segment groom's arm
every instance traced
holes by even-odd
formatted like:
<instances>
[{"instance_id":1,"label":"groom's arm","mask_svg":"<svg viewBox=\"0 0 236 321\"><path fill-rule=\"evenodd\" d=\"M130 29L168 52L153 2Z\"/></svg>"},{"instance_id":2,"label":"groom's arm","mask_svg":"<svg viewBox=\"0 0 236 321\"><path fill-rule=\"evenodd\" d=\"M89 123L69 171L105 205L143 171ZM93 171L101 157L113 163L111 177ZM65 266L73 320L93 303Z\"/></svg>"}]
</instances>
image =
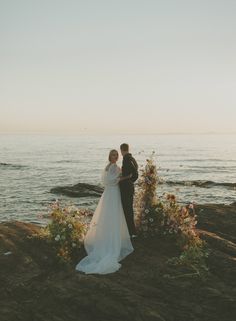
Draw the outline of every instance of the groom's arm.
<instances>
[{"instance_id":1,"label":"groom's arm","mask_svg":"<svg viewBox=\"0 0 236 321\"><path fill-rule=\"evenodd\" d=\"M121 176L119 182L120 180L120 182L131 178L132 176L132 174L125 176Z\"/></svg>"},{"instance_id":2,"label":"groom's arm","mask_svg":"<svg viewBox=\"0 0 236 321\"><path fill-rule=\"evenodd\" d=\"M130 179L131 179L133 172L133 170L131 162L129 159L123 159L122 168L122 175L120 179L120 182Z\"/></svg>"},{"instance_id":3,"label":"groom's arm","mask_svg":"<svg viewBox=\"0 0 236 321\"><path fill-rule=\"evenodd\" d=\"M132 174L132 168L131 163L129 159L123 159L122 174L122 176L127 176L131 174Z\"/></svg>"},{"instance_id":4,"label":"groom's arm","mask_svg":"<svg viewBox=\"0 0 236 321\"><path fill-rule=\"evenodd\" d=\"M123 166L124 166L124 175L122 176L129 175L135 175L135 169L136 171L135 167L134 162L137 162L133 159L126 159Z\"/></svg>"}]
</instances>

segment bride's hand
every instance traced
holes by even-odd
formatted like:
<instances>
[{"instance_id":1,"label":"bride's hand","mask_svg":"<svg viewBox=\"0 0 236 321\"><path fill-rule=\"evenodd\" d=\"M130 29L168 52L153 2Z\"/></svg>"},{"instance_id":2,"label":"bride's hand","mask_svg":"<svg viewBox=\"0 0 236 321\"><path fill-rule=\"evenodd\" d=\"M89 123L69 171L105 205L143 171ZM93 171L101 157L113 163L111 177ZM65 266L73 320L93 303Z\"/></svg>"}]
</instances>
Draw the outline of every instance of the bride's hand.
<instances>
[{"instance_id":1,"label":"bride's hand","mask_svg":"<svg viewBox=\"0 0 236 321\"><path fill-rule=\"evenodd\" d=\"M125 180L130 179L132 176L132 174L126 176L122 176L119 178L119 182Z\"/></svg>"}]
</instances>

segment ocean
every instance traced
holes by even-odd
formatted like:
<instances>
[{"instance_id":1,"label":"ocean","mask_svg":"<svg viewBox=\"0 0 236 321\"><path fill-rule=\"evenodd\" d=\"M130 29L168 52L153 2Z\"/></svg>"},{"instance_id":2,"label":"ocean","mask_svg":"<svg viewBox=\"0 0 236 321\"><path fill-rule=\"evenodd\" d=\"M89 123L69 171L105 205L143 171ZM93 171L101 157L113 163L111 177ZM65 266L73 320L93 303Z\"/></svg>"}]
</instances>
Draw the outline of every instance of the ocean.
<instances>
[{"instance_id":1,"label":"ocean","mask_svg":"<svg viewBox=\"0 0 236 321\"><path fill-rule=\"evenodd\" d=\"M73 204L77 206L88 207L94 210L99 198L72 198L50 193L50 189L58 186L73 185L79 183L100 184L101 173L107 162L109 150L114 148L118 150L121 143L126 142L130 144L132 154L136 159L140 167L145 164L146 159L155 151L155 158L160 178L163 183L158 185L158 195L162 195L164 192L175 193L180 203L194 201L199 204L212 203L220 203L229 204L236 201L236 135L118 135L20 135L0 134L0 222L13 219L41 224L42 220L38 215L47 212L49 204L58 199L64 204ZM122 159L121 155L117 164L121 165Z\"/></svg>"}]
</instances>

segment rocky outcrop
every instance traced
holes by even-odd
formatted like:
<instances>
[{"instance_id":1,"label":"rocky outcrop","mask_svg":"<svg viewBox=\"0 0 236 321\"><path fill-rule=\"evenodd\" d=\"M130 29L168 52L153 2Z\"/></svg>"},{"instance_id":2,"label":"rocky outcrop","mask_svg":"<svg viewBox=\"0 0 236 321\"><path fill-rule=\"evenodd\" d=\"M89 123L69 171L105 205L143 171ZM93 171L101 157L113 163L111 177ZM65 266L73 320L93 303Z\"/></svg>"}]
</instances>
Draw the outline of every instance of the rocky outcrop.
<instances>
[{"instance_id":1,"label":"rocky outcrop","mask_svg":"<svg viewBox=\"0 0 236 321\"><path fill-rule=\"evenodd\" d=\"M175 181L170 181L166 180L168 181L159 182L162 184L173 185L178 185L193 186L205 188L218 187L220 187L230 189L235 189L236 187L236 183L220 182L216 182L208 180L193 180Z\"/></svg>"},{"instance_id":2,"label":"rocky outcrop","mask_svg":"<svg viewBox=\"0 0 236 321\"><path fill-rule=\"evenodd\" d=\"M79 183L75 185L60 186L56 187L55 187L50 190L50 194L51 193L59 195L64 195L70 197L100 197L104 189L100 186L86 183ZM231 189L235 189L236 187L236 183L219 183L211 181L200 180L196 180L194 181L160 181L159 184L164 184L176 186L180 185L191 186L195 186L204 188L219 187Z\"/></svg>"},{"instance_id":3,"label":"rocky outcrop","mask_svg":"<svg viewBox=\"0 0 236 321\"><path fill-rule=\"evenodd\" d=\"M117 273L108 275L86 275L75 271L75 265L85 254L83 249L79 250L76 260L67 266L60 264L51 246L44 239L30 238L33 233L38 233L39 227L33 224L18 222L7 222L0 224L0 320L7 321L89 321L96 320L109 321L113 320L132 321L234 321L236 314L236 279L235 206L215 205L198 206L199 218L198 227L202 238L206 240L210 250L208 264L210 271L208 276L203 279L193 275L185 268L167 264L168 259L179 254L173 242L157 238L147 239L135 239L134 244L135 251L122 262L122 267Z\"/></svg>"},{"instance_id":4,"label":"rocky outcrop","mask_svg":"<svg viewBox=\"0 0 236 321\"><path fill-rule=\"evenodd\" d=\"M99 186L85 183L79 183L75 185L61 186L55 187L50 190L51 193L59 195L63 195L71 197L100 197L103 191L103 188Z\"/></svg>"},{"instance_id":5,"label":"rocky outcrop","mask_svg":"<svg viewBox=\"0 0 236 321\"><path fill-rule=\"evenodd\" d=\"M198 228L212 232L225 239L232 241L236 243L236 207L235 203L231 204L232 205L207 204L203 206L199 205L197 207L197 212L199 217L198 224Z\"/></svg>"}]
</instances>

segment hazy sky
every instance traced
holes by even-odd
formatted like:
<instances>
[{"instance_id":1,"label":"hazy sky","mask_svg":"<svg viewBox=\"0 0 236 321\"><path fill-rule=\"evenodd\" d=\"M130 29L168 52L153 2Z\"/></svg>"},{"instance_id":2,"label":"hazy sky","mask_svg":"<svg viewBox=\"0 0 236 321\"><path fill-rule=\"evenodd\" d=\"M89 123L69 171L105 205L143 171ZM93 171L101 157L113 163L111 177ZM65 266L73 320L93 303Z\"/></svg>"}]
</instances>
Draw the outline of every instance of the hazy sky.
<instances>
[{"instance_id":1,"label":"hazy sky","mask_svg":"<svg viewBox=\"0 0 236 321\"><path fill-rule=\"evenodd\" d=\"M190 132L235 132L236 116L236 0L106 0L0 0L0 132L48 132L129 133Z\"/></svg>"}]
</instances>

